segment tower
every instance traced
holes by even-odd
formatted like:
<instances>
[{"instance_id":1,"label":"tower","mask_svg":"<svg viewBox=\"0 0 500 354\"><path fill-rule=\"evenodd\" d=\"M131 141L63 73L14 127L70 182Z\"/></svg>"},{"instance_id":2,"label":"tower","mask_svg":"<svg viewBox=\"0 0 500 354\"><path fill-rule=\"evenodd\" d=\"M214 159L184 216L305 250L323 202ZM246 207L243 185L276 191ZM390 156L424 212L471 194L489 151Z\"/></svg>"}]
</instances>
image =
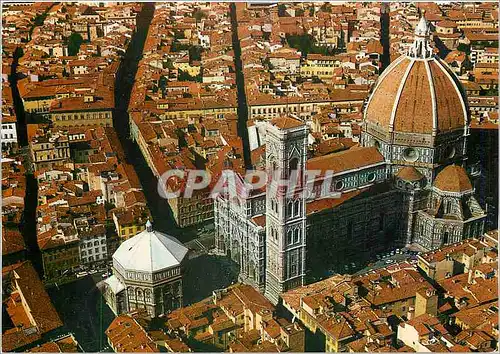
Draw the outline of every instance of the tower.
<instances>
[{"instance_id":1,"label":"tower","mask_svg":"<svg viewBox=\"0 0 500 354\"><path fill-rule=\"evenodd\" d=\"M268 186L266 194L266 280L265 295L272 303L277 304L281 293L304 284L305 271L306 233L306 217L304 185L305 181L305 167L307 156L307 127L299 120L287 117L280 117L269 122L266 135L266 169L268 177Z\"/></svg>"}]
</instances>

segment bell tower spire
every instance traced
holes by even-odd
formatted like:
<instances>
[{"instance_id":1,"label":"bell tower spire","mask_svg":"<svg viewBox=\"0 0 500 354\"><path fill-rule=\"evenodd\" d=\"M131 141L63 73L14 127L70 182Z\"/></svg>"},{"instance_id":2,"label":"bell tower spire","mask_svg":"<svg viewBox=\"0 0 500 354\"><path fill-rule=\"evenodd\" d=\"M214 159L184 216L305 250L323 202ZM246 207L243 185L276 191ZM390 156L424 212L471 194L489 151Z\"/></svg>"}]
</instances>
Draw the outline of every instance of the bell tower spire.
<instances>
[{"instance_id":1,"label":"bell tower spire","mask_svg":"<svg viewBox=\"0 0 500 354\"><path fill-rule=\"evenodd\" d=\"M430 27L423 14L422 15L419 22L415 29L415 34L413 43L409 49L408 54L409 57L417 59L427 59L432 57L433 53L432 48L430 45Z\"/></svg>"}]
</instances>

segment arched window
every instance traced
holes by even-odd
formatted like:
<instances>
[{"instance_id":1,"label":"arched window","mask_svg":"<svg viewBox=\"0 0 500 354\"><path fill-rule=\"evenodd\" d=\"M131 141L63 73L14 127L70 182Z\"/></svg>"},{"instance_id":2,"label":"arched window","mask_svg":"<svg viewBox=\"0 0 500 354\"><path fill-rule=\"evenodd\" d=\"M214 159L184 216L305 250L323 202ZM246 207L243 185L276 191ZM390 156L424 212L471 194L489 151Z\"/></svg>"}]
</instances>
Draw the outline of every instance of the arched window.
<instances>
[{"instance_id":1,"label":"arched window","mask_svg":"<svg viewBox=\"0 0 500 354\"><path fill-rule=\"evenodd\" d=\"M293 243L293 234L292 230L288 230L287 233L287 244L290 245Z\"/></svg>"},{"instance_id":2,"label":"arched window","mask_svg":"<svg viewBox=\"0 0 500 354\"><path fill-rule=\"evenodd\" d=\"M294 215L297 216L299 215L300 211L300 201L298 200L294 202Z\"/></svg>"},{"instance_id":3,"label":"arched window","mask_svg":"<svg viewBox=\"0 0 500 354\"><path fill-rule=\"evenodd\" d=\"M287 207L287 217L291 217L293 216L292 214L293 210L292 212L293 205L292 202L288 202Z\"/></svg>"},{"instance_id":4,"label":"arched window","mask_svg":"<svg viewBox=\"0 0 500 354\"><path fill-rule=\"evenodd\" d=\"M289 170L290 172L293 171L297 170L298 164L298 158L295 157L291 159L289 163Z\"/></svg>"}]
</instances>

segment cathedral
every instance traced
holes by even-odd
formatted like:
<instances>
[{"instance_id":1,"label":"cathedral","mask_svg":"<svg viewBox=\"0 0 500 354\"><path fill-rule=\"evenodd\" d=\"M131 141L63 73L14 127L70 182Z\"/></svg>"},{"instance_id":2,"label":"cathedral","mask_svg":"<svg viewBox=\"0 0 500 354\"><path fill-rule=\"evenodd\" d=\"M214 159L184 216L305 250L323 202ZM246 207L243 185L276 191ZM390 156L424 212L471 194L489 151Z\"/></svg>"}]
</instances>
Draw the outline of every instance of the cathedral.
<instances>
[{"instance_id":1,"label":"cathedral","mask_svg":"<svg viewBox=\"0 0 500 354\"><path fill-rule=\"evenodd\" d=\"M215 199L216 248L218 252L229 256L240 265L240 280L257 288L276 304L280 293L304 284L306 273L315 269L326 269L333 264L349 264L355 259L368 258L391 247L402 247L413 244L424 250L430 250L483 234L485 214L474 196L474 185L466 170L466 147L469 130L469 116L466 97L459 81L445 63L434 54L430 44L430 28L423 17L416 27L414 41L407 54L399 57L381 75L369 99L365 110L360 146L344 151L311 159L307 159L308 125L292 116L276 118L268 122L265 141L265 170L270 178L265 188L238 194L236 200L223 193ZM275 182L289 178L293 173L298 175L295 194L285 193ZM306 170L322 171L313 179L306 178Z\"/></svg>"}]
</instances>

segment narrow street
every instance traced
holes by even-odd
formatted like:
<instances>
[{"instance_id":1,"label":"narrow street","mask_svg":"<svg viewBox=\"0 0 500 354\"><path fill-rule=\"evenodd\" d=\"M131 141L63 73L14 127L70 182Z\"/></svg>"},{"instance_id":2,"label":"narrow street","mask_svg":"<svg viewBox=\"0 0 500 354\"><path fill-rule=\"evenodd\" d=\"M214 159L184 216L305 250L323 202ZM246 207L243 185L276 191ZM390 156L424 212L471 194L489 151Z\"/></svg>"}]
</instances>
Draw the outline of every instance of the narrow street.
<instances>
[{"instance_id":1,"label":"narrow street","mask_svg":"<svg viewBox=\"0 0 500 354\"><path fill-rule=\"evenodd\" d=\"M24 200L24 211L22 220L20 226L20 230L28 250L28 258L32 263L39 275L42 276L43 270L42 259L37 240L36 229L36 209L38 201L38 183L31 170L30 161L29 145L27 133L28 116L24 110L24 106L18 88L18 76L17 69L19 60L24 54L22 49L19 46L15 51L11 68L11 74L9 77L9 83L12 89L13 103L17 119L17 124L16 124L19 147L21 154L25 157L23 163L26 169L26 192ZM45 11L42 17L53 7L49 6ZM33 22L32 30L38 26Z\"/></svg>"},{"instance_id":2,"label":"narrow street","mask_svg":"<svg viewBox=\"0 0 500 354\"><path fill-rule=\"evenodd\" d=\"M231 14L232 40L233 45L235 69L236 71L237 97L238 107L237 111L238 117L238 134L242 139L243 143L244 157L245 164L247 168L251 168L250 152L247 126L248 116L248 109L245 88L243 69L241 58L241 48L238 36L238 28L236 10L236 4L232 2L230 6Z\"/></svg>"},{"instance_id":3,"label":"narrow street","mask_svg":"<svg viewBox=\"0 0 500 354\"><path fill-rule=\"evenodd\" d=\"M129 46L125 57L120 67L115 84L115 110L113 122L114 128L118 136L127 158L127 162L133 165L137 173L147 200L147 204L152 214L155 229L161 231L178 238L181 242L186 242L196 237L196 228L179 229L176 225L166 200L162 198L157 191L157 179L153 174L147 164L137 144L130 139L130 133L128 109L129 102L132 89L139 62L142 57L142 53L147 35L149 26L154 12L154 3L146 3L142 12L138 17L137 22L137 29Z\"/></svg>"}]
</instances>

